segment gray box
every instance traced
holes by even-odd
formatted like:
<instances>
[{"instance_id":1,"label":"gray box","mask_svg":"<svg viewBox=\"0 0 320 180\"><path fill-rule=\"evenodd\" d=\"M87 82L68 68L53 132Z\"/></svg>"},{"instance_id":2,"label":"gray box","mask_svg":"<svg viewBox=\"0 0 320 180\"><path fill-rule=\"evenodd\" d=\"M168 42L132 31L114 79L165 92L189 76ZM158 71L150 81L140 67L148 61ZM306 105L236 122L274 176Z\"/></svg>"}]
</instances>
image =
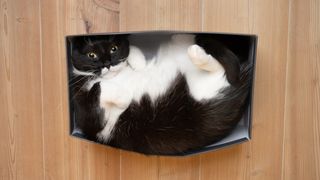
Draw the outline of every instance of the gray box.
<instances>
[{"instance_id":1,"label":"gray box","mask_svg":"<svg viewBox=\"0 0 320 180\"><path fill-rule=\"evenodd\" d=\"M243 57L243 58L252 63L253 68L252 75L252 85L250 91L249 103L247 108L236 128L228 136L217 142L213 144L204 147L200 149L184 153L178 154L176 156L182 156L196 154L208 151L216 150L222 148L241 143L247 141L251 139L252 111L254 79L257 39L257 35L237 34L218 33L200 32L178 31L142 31L140 32L132 32L110 33L91 34L77 35L71 35L66 37L67 60L68 74L68 83L69 80L71 69L70 55L72 46L70 42L72 42L72 37L83 36L90 36L111 35L126 34L130 35L130 43L137 46L141 48L146 57L151 56L155 52L158 43L169 38L170 35L176 34L180 34L209 35L213 37L227 46L236 54ZM72 103L71 99L72 95L69 89L69 104L70 126L70 135L79 138L87 140L76 128L75 114Z\"/></svg>"}]
</instances>

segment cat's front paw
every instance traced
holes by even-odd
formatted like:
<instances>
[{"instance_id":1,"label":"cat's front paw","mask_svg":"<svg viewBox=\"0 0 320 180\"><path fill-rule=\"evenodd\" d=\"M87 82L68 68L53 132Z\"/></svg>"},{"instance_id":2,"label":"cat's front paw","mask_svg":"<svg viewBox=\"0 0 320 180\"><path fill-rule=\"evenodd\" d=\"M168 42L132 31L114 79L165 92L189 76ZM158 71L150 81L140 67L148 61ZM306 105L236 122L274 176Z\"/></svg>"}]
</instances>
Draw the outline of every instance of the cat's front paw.
<instances>
[{"instance_id":1,"label":"cat's front paw","mask_svg":"<svg viewBox=\"0 0 320 180\"><path fill-rule=\"evenodd\" d=\"M195 65L199 68L203 70L211 72L215 72L218 70L223 70L223 68L221 64L214 58L209 54L207 54L203 48L198 45L194 44L195 45L191 45L188 49L188 54L193 64Z\"/></svg>"},{"instance_id":2,"label":"cat's front paw","mask_svg":"<svg viewBox=\"0 0 320 180\"><path fill-rule=\"evenodd\" d=\"M132 69L139 71L140 70L144 69L146 65L146 60L144 55L140 49L138 47L134 46L130 46L130 51L129 55L127 59L128 63Z\"/></svg>"},{"instance_id":3,"label":"cat's front paw","mask_svg":"<svg viewBox=\"0 0 320 180\"><path fill-rule=\"evenodd\" d=\"M116 107L122 109L126 109L129 105L131 101L131 97L129 93L123 89L118 85L117 84L101 82L100 85L101 87L100 104L101 107L107 109L114 107Z\"/></svg>"}]
</instances>

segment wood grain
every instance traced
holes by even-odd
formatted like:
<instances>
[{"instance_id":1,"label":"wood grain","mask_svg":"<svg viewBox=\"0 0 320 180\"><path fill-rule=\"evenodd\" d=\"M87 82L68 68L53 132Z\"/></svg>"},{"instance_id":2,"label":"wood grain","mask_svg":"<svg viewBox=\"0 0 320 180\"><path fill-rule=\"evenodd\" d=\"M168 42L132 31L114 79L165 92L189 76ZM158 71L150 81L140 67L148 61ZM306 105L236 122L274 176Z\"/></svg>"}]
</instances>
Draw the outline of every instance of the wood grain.
<instances>
[{"instance_id":1,"label":"wood grain","mask_svg":"<svg viewBox=\"0 0 320 180\"><path fill-rule=\"evenodd\" d=\"M160 160L159 167L159 179L162 180L177 180L181 179L188 180L192 180L199 179L200 177L200 164L199 155L193 155L195 156L187 157L177 157L179 158L173 157L162 157L158 159Z\"/></svg>"},{"instance_id":2,"label":"wood grain","mask_svg":"<svg viewBox=\"0 0 320 180\"><path fill-rule=\"evenodd\" d=\"M62 46L60 38L64 36L64 31L61 31L63 24L59 22L61 21L63 16L63 12L59 12L58 8L64 8L60 1L40 0L41 13L41 25L42 65L42 84L43 102L42 106L43 110L43 119L44 157L44 169L45 179L65 179L65 172L66 168L64 162L67 157L64 147L64 136L67 134L65 130L66 130L67 123L63 117L62 110L62 94L66 91L62 87L62 77L66 78L65 71L61 70L65 68L63 60L64 50L61 46Z\"/></svg>"},{"instance_id":3,"label":"wood grain","mask_svg":"<svg viewBox=\"0 0 320 180\"><path fill-rule=\"evenodd\" d=\"M259 35L259 48L257 52L257 60L255 86L254 106L256 107L253 113L253 139L250 144L250 157L249 161L250 167L247 172L250 179L277 179L281 177L282 165L280 160L283 156L282 152L283 136L283 127L285 91L286 68L287 52L288 22L288 11L289 9L287 0L273 1L257 1L250 3L250 8L253 9L252 16L252 29L249 31Z\"/></svg>"},{"instance_id":4,"label":"wood grain","mask_svg":"<svg viewBox=\"0 0 320 180\"><path fill-rule=\"evenodd\" d=\"M201 158L201 171L200 173L201 179L219 179L223 180L226 179L234 180L239 179L249 179L247 174L247 170L249 166L248 160L250 156L248 152L249 147L246 143L241 145L232 147L233 148L228 148L202 155Z\"/></svg>"},{"instance_id":5,"label":"wood grain","mask_svg":"<svg viewBox=\"0 0 320 180\"><path fill-rule=\"evenodd\" d=\"M250 32L259 35L259 47L257 53L256 76L255 83L255 87L253 121L253 138L250 143L249 166L247 170L248 179L266 180L273 179L280 179L282 170L282 164L281 160L283 156L283 143L285 88L286 72L287 50L288 24L288 15L289 1L285 0L271 0L269 1L250 1L249 7L251 10L250 17Z\"/></svg>"},{"instance_id":6,"label":"wood grain","mask_svg":"<svg viewBox=\"0 0 320 180\"><path fill-rule=\"evenodd\" d=\"M245 0L237 1L239 0L219 0L215 1L205 0L203 2L203 30L210 32L219 32L242 33L250 33L249 26L250 22L249 13L249 1ZM223 149L219 151L212 152L201 155L201 179L222 179L220 180L228 179L232 180L237 179L248 179L247 170L250 165L249 163L250 153L250 148L248 143L237 146L233 147L229 149Z\"/></svg>"},{"instance_id":7,"label":"wood grain","mask_svg":"<svg viewBox=\"0 0 320 180\"><path fill-rule=\"evenodd\" d=\"M43 107L44 115L43 119L45 123L43 127L44 131L45 153L44 157L45 163L45 177L48 179L104 179L108 178L117 179L119 176L119 167L120 157L119 150L115 150L91 143L72 138L68 136L69 128L66 94L67 90L65 47L64 37L66 34L87 33L115 31L119 28L117 7L118 3L113 2L111 7L112 11L108 10L109 6L102 1L97 2L79 1L53 1L43 0L40 2L42 22L41 24L42 36L42 74L44 101Z\"/></svg>"},{"instance_id":8,"label":"wood grain","mask_svg":"<svg viewBox=\"0 0 320 180\"><path fill-rule=\"evenodd\" d=\"M147 0L120 0L120 31L158 30L201 30L201 0L151 0L153 1Z\"/></svg>"},{"instance_id":9,"label":"wood grain","mask_svg":"<svg viewBox=\"0 0 320 180\"><path fill-rule=\"evenodd\" d=\"M39 27L40 22L38 1L32 0L27 2L22 0L15 0L11 1L1 1L1 83L1 105L1 113L0 117L1 127L5 130L1 134L1 158L0 162L1 172L1 178L6 179L23 179L27 177L31 179L43 179L43 158L42 114L41 70L40 31Z\"/></svg>"},{"instance_id":10,"label":"wood grain","mask_svg":"<svg viewBox=\"0 0 320 180\"><path fill-rule=\"evenodd\" d=\"M253 33L258 35L259 39L259 46L257 54L254 103L253 122L253 139L250 143L234 148L234 152L227 150L203 156L202 164L206 163L208 165L202 166L202 177L206 179L213 176L219 179L278 179L281 175L281 167L282 149L284 106L285 85L284 84L286 76L286 65L288 26L288 1L236 1L228 0L226 1L205 1L204 10L205 14L204 19L204 30L211 31L234 32ZM223 159L224 167L223 173L213 173L221 171L221 163L216 159ZM272 155L266 156L265 152L273 152ZM270 27L278 27L274 29ZM227 157L232 156L232 158Z\"/></svg>"},{"instance_id":11,"label":"wood grain","mask_svg":"<svg viewBox=\"0 0 320 180\"><path fill-rule=\"evenodd\" d=\"M284 150L285 154L284 159L284 164L283 179L288 180L308 179L313 180L320 179L320 104L320 87L319 83L320 71L320 12L320 2L315 0L308 1L292 1L290 12L288 60L287 69L288 69L286 95L286 104Z\"/></svg>"},{"instance_id":12,"label":"wood grain","mask_svg":"<svg viewBox=\"0 0 320 180\"><path fill-rule=\"evenodd\" d=\"M94 144L90 142L79 141L79 139L73 138L68 138L66 144L68 148L69 161L67 162L70 173L68 175L66 179L119 179L120 175L120 152L111 148L102 147L101 145ZM119 30L119 11L118 13L119 3L115 1L99 1L73 0L71 1L65 1L66 7L65 33L69 35L74 34L96 33L103 32L111 32ZM68 119L66 115L65 117L66 121ZM68 84L64 82L63 84Z\"/></svg>"},{"instance_id":13,"label":"wood grain","mask_svg":"<svg viewBox=\"0 0 320 180\"><path fill-rule=\"evenodd\" d=\"M0 90L0 179L6 180L10 179L81 179L108 179L112 180L141 179L204 179L237 179L242 180L267 179L297 180L304 179L313 180L320 179L320 125L319 84L320 2L316 0L258 0L254 1L244 0L64 0L52 1L48 0L0 0L0 81L2 86ZM64 35L119 31L158 30L162 29L175 30L215 31L258 34L259 38L255 87L253 122L253 138L250 142L221 150L184 158L166 157L149 157L115 149L70 137L69 133L65 47Z\"/></svg>"},{"instance_id":14,"label":"wood grain","mask_svg":"<svg viewBox=\"0 0 320 180\"><path fill-rule=\"evenodd\" d=\"M125 151L121 151L121 162L120 160L121 166L121 170L120 179L123 180L139 179L144 180L157 180L159 172L158 171L158 158L154 156L153 157L149 157L135 153Z\"/></svg>"}]
</instances>

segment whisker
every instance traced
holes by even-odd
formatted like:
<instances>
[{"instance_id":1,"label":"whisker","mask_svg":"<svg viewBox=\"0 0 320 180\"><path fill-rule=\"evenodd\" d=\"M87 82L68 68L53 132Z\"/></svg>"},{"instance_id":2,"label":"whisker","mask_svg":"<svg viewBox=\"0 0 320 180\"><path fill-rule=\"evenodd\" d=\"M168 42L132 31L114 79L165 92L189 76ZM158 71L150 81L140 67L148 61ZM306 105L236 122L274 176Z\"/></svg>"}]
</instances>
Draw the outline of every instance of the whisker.
<instances>
[{"instance_id":1,"label":"whisker","mask_svg":"<svg viewBox=\"0 0 320 180\"><path fill-rule=\"evenodd\" d=\"M120 62L122 62L126 60L128 58L126 58L119 59Z\"/></svg>"},{"instance_id":2,"label":"whisker","mask_svg":"<svg viewBox=\"0 0 320 180\"><path fill-rule=\"evenodd\" d=\"M74 82L70 81L72 82L69 82L69 86L72 86L81 81L85 79L86 78L88 77L86 76L84 76L80 78ZM71 84L70 85L70 83L71 83Z\"/></svg>"},{"instance_id":3,"label":"whisker","mask_svg":"<svg viewBox=\"0 0 320 180\"><path fill-rule=\"evenodd\" d=\"M88 76L84 76L77 80L76 80L79 76L80 75L76 75L76 76L70 79L69 82L70 87L72 83L72 85L73 85L78 82L82 80ZM72 81L75 80L77 81L73 83ZM93 73L93 71L91 72L90 70L89 73ZM71 84L70 85L70 83L71 83Z\"/></svg>"},{"instance_id":4,"label":"whisker","mask_svg":"<svg viewBox=\"0 0 320 180\"><path fill-rule=\"evenodd\" d=\"M95 78L95 76L93 76L89 77L89 78L79 89L73 96L71 99L71 100L75 100L74 99L79 93L82 89L87 83Z\"/></svg>"},{"instance_id":5,"label":"whisker","mask_svg":"<svg viewBox=\"0 0 320 180\"><path fill-rule=\"evenodd\" d=\"M74 80L78 78L79 75L73 75L73 77L69 78L69 82L68 80L69 83Z\"/></svg>"},{"instance_id":6,"label":"whisker","mask_svg":"<svg viewBox=\"0 0 320 180\"><path fill-rule=\"evenodd\" d=\"M69 81L70 81L78 77L78 76L82 76L78 74L74 74L73 72L72 76L75 76L69 79ZM96 70L92 70L88 71L85 72L89 73L94 73L95 71Z\"/></svg>"}]
</instances>

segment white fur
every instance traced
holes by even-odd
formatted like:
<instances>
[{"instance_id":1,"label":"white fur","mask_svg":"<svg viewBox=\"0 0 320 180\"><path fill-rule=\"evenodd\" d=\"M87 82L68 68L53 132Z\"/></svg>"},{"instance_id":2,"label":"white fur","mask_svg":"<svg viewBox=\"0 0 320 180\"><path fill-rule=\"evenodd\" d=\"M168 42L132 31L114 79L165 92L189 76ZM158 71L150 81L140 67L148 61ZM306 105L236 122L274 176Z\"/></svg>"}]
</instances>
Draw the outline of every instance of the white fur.
<instances>
[{"instance_id":1,"label":"white fur","mask_svg":"<svg viewBox=\"0 0 320 180\"><path fill-rule=\"evenodd\" d=\"M75 75L79 75L90 76L95 74L91 72L87 72L81 71L79 70L74 67L73 68L73 72Z\"/></svg>"},{"instance_id":2,"label":"white fur","mask_svg":"<svg viewBox=\"0 0 320 180\"><path fill-rule=\"evenodd\" d=\"M179 72L185 75L190 90L190 94L198 101L214 98L219 96L219 92L222 88L230 86L224 74L225 72L220 63L210 55L206 54L202 48L194 44L194 35L175 35L170 42L161 45L156 55L153 59L145 60L143 53L136 47L131 46L129 55L127 59L129 66L125 67L115 76L111 78L105 77L101 79L100 88L101 86L101 94L100 103L101 107L106 109L105 119L107 122L105 128L98 134L99 138L105 141L109 140L112 134L112 130L120 115L128 106L132 100L139 101L144 94L148 94L153 102L161 95L165 93Z\"/></svg>"}]
</instances>

